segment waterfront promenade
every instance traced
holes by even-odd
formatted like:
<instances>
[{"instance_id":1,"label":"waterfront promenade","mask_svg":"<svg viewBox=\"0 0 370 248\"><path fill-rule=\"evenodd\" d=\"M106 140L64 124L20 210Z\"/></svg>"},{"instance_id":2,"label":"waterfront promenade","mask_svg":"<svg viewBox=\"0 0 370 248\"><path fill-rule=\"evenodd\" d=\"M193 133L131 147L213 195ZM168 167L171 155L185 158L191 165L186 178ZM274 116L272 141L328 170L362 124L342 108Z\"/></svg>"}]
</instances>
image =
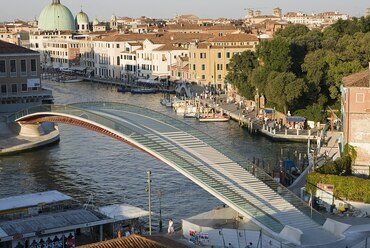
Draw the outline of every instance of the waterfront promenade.
<instances>
[{"instance_id":1,"label":"waterfront promenade","mask_svg":"<svg viewBox=\"0 0 370 248\"><path fill-rule=\"evenodd\" d=\"M272 121L270 120L265 123L262 119L257 118L256 110L250 111L247 112L233 103L226 103L226 100L223 100L223 103L217 103L213 100L207 99L201 99L201 104L210 106L214 108L218 111L230 116L230 118L238 122L241 126L245 127L252 133L259 133L273 140L277 141L300 142L306 142L309 140L313 142L317 142L317 137L321 135L321 131L315 128L311 129L306 129L302 130L296 129L290 129L284 126L273 128ZM226 99L226 96L220 96L220 99Z\"/></svg>"},{"instance_id":2,"label":"waterfront promenade","mask_svg":"<svg viewBox=\"0 0 370 248\"><path fill-rule=\"evenodd\" d=\"M6 155L24 151L33 149L53 143L59 141L59 131L57 127L52 123L44 123L46 124L27 126L21 127L15 123L7 123L4 121L0 121L0 155Z\"/></svg>"}]
</instances>

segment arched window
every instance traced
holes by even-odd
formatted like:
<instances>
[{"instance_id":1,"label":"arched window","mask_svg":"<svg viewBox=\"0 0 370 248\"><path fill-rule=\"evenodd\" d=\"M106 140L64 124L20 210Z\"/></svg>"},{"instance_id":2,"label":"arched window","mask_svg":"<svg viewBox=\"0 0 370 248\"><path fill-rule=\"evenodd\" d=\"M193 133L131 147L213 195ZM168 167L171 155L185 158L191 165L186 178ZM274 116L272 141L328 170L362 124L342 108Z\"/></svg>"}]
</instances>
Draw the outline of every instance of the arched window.
<instances>
[{"instance_id":1,"label":"arched window","mask_svg":"<svg viewBox=\"0 0 370 248\"><path fill-rule=\"evenodd\" d=\"M86 29L85 28L85 25L83 23L82 25L82 30Z\"/></svg>"}]
</instances>

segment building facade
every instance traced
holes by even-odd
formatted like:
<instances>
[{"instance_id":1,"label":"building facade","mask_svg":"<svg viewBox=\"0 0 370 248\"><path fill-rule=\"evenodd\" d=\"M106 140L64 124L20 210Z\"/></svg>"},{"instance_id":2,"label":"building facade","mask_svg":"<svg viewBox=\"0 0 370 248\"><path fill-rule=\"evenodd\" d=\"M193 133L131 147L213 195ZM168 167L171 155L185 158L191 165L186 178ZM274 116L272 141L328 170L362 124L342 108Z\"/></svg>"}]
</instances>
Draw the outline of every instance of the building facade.
<instances>
[{"instance_id":1,"label":"building facade","mask_svg":"<svg viewBox=\"0 0 370 248\"><path fill-rule=\"evenodd\" d=\"M0 112L14 112L34 105L38 105L44 102L48 103L52 101L52 96L51 91L42 89L40 77L40 57L39 53L7 42L0 41Z\"/></svg>"},{"instance_id":2,"label":"building facade","mask_svg":"<svg viewBox=\"0 0 370 248\"><path fill-rule=\"evenodd\" d=\"M232 34L224 36L217 37L208 42L194 43L189 47L189 68L190 80L203 85L212 85L219 89L225 88L225 80L227 73L229 63L233 55L241 53L248 50L255 51L256 46L259 42L257 36L246 34Z\"/></svg>"},{"instance_id":3,"label":"building facade","mask_svg":"<svg viewBox=\"0 0 370 248\"><path fill-rule=\"evenodd\" d=\"M348 144L354 146L357 152L357 158L355 162L357 166L363 166L362 170L366 170L368 175L368 173L370 162L370 125L369 127L370 119L370 78L369 76L370 70L364 70L366 71L359 72L343 78L342 83L342 95L341 106L342 118L343 140L343 145Z\"/></svg>"}]
</instances>

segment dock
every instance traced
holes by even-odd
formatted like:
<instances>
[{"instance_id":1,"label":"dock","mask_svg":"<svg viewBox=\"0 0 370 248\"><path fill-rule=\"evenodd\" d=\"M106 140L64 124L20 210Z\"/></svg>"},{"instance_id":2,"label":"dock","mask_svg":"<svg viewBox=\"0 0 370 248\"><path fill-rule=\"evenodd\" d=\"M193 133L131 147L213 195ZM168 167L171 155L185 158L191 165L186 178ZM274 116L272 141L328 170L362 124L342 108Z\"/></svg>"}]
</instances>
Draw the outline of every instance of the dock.
<instances>
[{"instance_id":1,"label":"dock","mask_svg":"<svg viewBox=\"0 0 370 248\"><path fill-rule=\"evenodd\" d=\"M270 139L275 141L290 142L308 142L308 140L316 143L318 135L321 138L321 131L317 129L306 129L302 130L298 129L289 129L284 126L280 128L274 128L269 125L271 122L264 123L264 121L256 117L257 115L256 110L245 112L240 108L232 103L226 103L220 104L210 100L202 99L201 103L205 105L206 104L211 107L212 107L217 111L229 115L231 119L238 122L241 127L247 128L250 133L258 133L263 135Z\"/></svg>"}]
</instances>

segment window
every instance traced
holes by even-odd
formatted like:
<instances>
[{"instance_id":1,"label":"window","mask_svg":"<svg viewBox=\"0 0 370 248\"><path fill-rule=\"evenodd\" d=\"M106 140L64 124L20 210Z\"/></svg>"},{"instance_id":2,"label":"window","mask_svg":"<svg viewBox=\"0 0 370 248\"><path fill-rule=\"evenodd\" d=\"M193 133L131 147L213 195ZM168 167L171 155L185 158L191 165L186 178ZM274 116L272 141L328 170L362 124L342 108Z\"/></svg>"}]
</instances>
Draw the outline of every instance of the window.
<instances>
[{"instance_id":1,"label":"window","mask_svg":"<svg viewBox=\"0 0 370 248\"><path fill-rule=\"evenodd\" d=\"M221 56L221 52L219 52L217 56L219 58L223 57Z\"/></svg>"},{"instance_id":2,"label":"window","mask_svg":"<svg viewBox=\"0 0 370 248\"><path fill-rule=\"evenodd\" d=\"M31 59L31 75L35 76L37 72L36 59Z\"/></svg>"},{"instance_id":3,"label":"window","mask_svg":"<svg viewBox=\"0 0 370 248\"><path fill-rule=\"evenodd\" d=\"M202 75L201 79L202 77L202 80L205 80L205 75Z\"/></svg>"},{"instance_id":4,"label":"window","mask_svg":"<svg viewBox=\"0 0 370 248\"><path fill-rule=\"evenodd\" d=\"M229 64L226 64L226 70L229 70Z\"/></svg>"},{"instance_id":5,"label":"window","mask_svg":"<svg viewBox=\"0 0 370 248\"><path fill-rule=\"evenodd\" d=\"M7 85L3 84L2 86L1 84L1 93L7 93Z\"/></svg>"},{"instance_id":6,"label":"window","mask_svg":"<svg viewBox=\"0 0 370 248\"><path fill-rule=\"evenodd\" d=\"M28 90L27 85L28 84L22 84L21 86L21 90L22 92L26 92Z\"/></svg>"},{"instance_id":7,"label":"window","mask_svg":"<svg viewBox=\"0 0 370 248\"><path fill-rule=\"evenodd\" d=\"M200 58L205 59L206 57L206 53L200 53Z\"/></svg>"},{"instance_id":8,"label":"window","mask_svg":"<svg viewBox=\"0 0 370 248\"><path fill-rule=\"evenodd\" d=\"M230 58L230 52L227 52L226 54L226 58Z\"/></svg>"},{"instance_id":9,"label":"window","mask_svg":"<svg viewBox=\"0 0 370 248\"><path fill-rule=\"evenodd\" d=\"M364 103L364 93L356 93L356 103Z\"/></svg>"},{"instance_id":10,"label":"window","mask_svg":"<svg viewBox=\"0 0 370 248\"><path fill-rule=\"evenodd\" d=\"M221 64L217 64L217 70L222 70L223 69L223 65Z\"/></svg>"},{"instance_id":11,"label":"window","mask_svg":"<svg viewBox=\"0 0 370 248\"><path fill-rule=\"evenodd\" d=\"M26 60L22 60L20 61L21 63L21 75L27 75Z\"/></svg>"},{"instance_id":12,"label":"window","mask_svg":"<svg viewBox=\"0 0 370 248\"><path fill-rule=\"evenodd\" d=\"M12 76L16 76L16 60L10 60L10 75Z\"/></svg>"},{"instance_id":13,"label":"window","mask_svg":"<svg viewBox=\"0 0 370 248\"><path fill-rule=\"evenodd\" d=\"M120 48L120 44L116 44L116 48Z\"/></svg>"},{"instance_id":14,"label":"window","mask_svg":"<svg viewBox=\"0 0 370 248\"><path fill-rule=\"evenodd\" d=\"M202 64L202 70L205 70L205 64Z\"/></svg>"},{"instance_id":15,"label":"window","mask_svg":"<svg viewBox=\"0 0 370 248\"><path fill-rule=\"evenodd\" d=\"M196 66L197 65L193 64L193 70L196 70Z\"/></svg>"},{"instance_id":16,"label":"window","mask_svg":"<svg viewBox=\"0 0 370 248\"><path fill-rule=\"evenodd\" d=\"M12 84L12 89L11 87L12 91L10 92L14 93L17 93L17 84Z\"/></svg>"},{"instance_id":17,"label":"window","mask_svg":"<svg viewBox=\"0 0 370 248\"><path fill-rule=\"evenodd\" d=\"M219 81L220 79L221 81L221 77L222 78L220 74L218 76Z\"/></svg>"},{"instance_id":18,"label":"window","mask_svg":"<svg viewBox=\"0 0 370 248\"><path fill-rule=\"evenodd\" d=\"M117 64L119 67L120 63L120 56L117 56Z\"/></svg>"},{"instance_id":19,"label":"window","mask_svg":"<svg viewBox=\"0 0 370 248\"><path fill-rule=\"evenodd\" d=\"M0 76L6 76L6 73L5 60L0 60Z\"/></svg>"}]
</instances>

